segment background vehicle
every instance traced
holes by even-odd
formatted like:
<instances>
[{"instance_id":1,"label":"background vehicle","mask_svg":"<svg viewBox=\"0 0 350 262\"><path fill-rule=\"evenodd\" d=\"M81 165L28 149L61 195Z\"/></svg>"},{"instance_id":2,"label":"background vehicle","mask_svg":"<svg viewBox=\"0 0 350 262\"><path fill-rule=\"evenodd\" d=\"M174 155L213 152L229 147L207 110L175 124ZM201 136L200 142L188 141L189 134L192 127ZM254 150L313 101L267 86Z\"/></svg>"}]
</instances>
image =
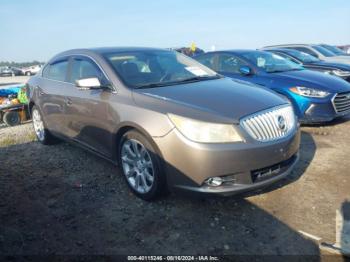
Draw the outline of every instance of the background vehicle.
<instances>
[{"instance_id":1,"label":"background vehicle","mask_svg":"<svg viewBox=\"0 0 350 262\"><path fill-rule=\"evenodd\" d=\"M327 49L333 53L338 56L350 56L350 54L348 54L341 49L335 46L331 45L323 44L318 45Z\"/></svg>"},{"instance_id":2,"label":"background vehicle","mask_svg":"<svg viewBox=\"0 0 350 262\"><path fill-rule=\"evenodd\" d=\"M329 50L323 47L318 45L308 44L284 44L286 45L281 45L267 46L262 49L275 48L284 48L297 50L308 54L325 61L339 63L343 63L350 64L350 57L348 56L339 56L335 54Z\"/></svg>"},{"instance_id":3,"label":"background vehicle","mask_svg":"<svg viewBox=\"0 0 350 262\"><path fill-rule=\"evenodd\" d=\"M207 53L194 58L200 62L221 74L235 79L239 79L270 88L288 98L293 104L295 111L301 122L307 123L322 122L330 121L337 117L350 113L350 84L342 79L325 74L304 69L302 66L285 59L282 57L265 51L247 50L231 50L227 51L220 51Z\"/></svg>"},{"instance_id":4,"label":"background vehicle","mask_svg":"<svg viewBox=\"0 0 350 262\"><path fill-rule=\"evenodd\" d=\"M168 50L143 48L101 48L99 49L73 50L62 53L54 57L39 74L29 80L29 96L34 128L39 141L45 144L54 142L54 136L73 141L113 162L118 163L130 188L135 194L144 199L151 199L162 193L167 187L204 193L228 195L261 187L274 182L288 175L297 161L300 135L292 107L287 101L269 90L236 82L223 77L192 59L177 52ZM265 125L259 127L258 122Z\"/></svg>"},{"instance_id":5,"label":"background vehicle","mask_svg":"<svg viewBox=\"0 0 350 262\"><path fill-rule=\"evenodd\" d=\"M9 67L4 67L0 69L0 76L4 77L7 76L15 76L15 72Z\"/></svg>"},{"instance_id":6,"label":"background vehicle","mask_svg":"<svg viewBox=\"0 0 350 262\"><path fill-rule=\"evenodd\" d=\"M340 77L345 80L350 81L350 65L339 63L335 63L323 61L306 53L291 49L275 48L269 49L262 49L279 55L291 61L302 65L304 68L325 73Z\"/></svg>"},{"instance_id":7,"label":"background vehicle","mask_svg":"<svg viewBox=\"0 0 350 262\"><path fill-rule=\"evenodd\" d=\"M336 46L341 49L345 52L345 53L350 54L350 45L345 45L343 46Z\"/></svg>"},{"instance_id":8,"label":"background vehicle","mask_svg":"<svg viewBox=\"0 0 350 262\"><path fill-rule=\"evenodd\" d=\"M23 68L22 69L23 74L29 76L34 75L40 71L41 69L41 65L35 65L31 66Z\"/></svg>"}]
</instances>

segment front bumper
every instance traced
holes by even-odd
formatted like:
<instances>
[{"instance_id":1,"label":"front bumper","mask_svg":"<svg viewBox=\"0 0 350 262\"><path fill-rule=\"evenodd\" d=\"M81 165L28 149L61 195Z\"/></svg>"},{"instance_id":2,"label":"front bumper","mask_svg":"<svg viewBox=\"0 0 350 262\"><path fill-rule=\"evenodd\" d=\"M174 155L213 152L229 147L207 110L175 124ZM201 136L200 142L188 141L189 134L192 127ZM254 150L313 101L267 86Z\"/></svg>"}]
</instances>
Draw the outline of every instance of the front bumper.
<instances>
[{"instance_id":1,"label":"front bumper","mask_svg":"<svg viewBox=\"0 0 350 262\"><path fill-rule=\"evenodd\" d=\"M296 112L298 116L300 122L305 124L320 123L329 122L335 119L346 115L350 113L350 111L342 112L337 112L335 108L334 101L335 95L332 96L325 99L305 98L299 99L292 104L297 107Z\"/></svg>"},{"instance_id":2,"label":"front bumper","mask_svg":"<svg viewBox=\"0 0 350 262\"><path fill-rule=\"evenodd\" d=\"M246 142L223 144L201 144L190 141L174 128L169 134L164 137L159 137L154 139L163 156L167 179L169 187L203 193L226 195L230 195L260 188L272 183L288 175L296 164L298 159L298 152L300 141L300 131L298 130L287 137L274 142L260 142L252 140ZM218 187L209 186L204 182L211 177L219 177L228 178L229 182L225 183ZM255 173L261 171L266 175L261 179L256 179ZM272 168L281 165L277 170Z\"/></svg>"}]
</instances>

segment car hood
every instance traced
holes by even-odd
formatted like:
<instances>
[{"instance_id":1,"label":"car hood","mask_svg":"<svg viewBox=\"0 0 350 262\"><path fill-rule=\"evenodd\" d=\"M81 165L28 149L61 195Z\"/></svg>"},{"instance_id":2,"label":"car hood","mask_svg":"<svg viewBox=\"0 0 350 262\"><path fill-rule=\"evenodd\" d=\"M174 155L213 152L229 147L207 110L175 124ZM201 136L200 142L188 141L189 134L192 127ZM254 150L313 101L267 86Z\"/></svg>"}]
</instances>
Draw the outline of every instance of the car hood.
<instances>
[{"instance_id":1,"label":"car hood","mask_svg":"<svg viewBox=\"0 0 350 262\"><path fill-rule=\"evenodd\" d=\"M275 93L264 88L237 82L228 78L203 81L162 87L143 89L137 89L133 92L135 101L138 105L148 107L152 104L153 110L162 111L162 113L172 113L204 121L238 123L241 118L248 115L276 106L289 103L287 101Z\"/></svg>"},{"instance_id":2,"label":"car hood","mask_svg":"<svg viewBox=\"0 0 350 262\"><path fill-rule=\"evenodd\" d=\"M305 63L306 66L317 66L328 67L336 69L338 69L346 71L350 71L350 65L341 63L322 61L316 61L318 62L310 63Z\"/></svg>"},{"instance_id":3,"label":"car hood","mask_svg":"<svg viewBox=\"0 0 350 262\"><path fill-rule=\"evenodd\" d=\"M268 74L274 82L274 86L278 85L280 81L283 81L280 86L285 86L286 82L290 87L295 86L303 86L312 88L321 89L332 93L345 92L350 92L350 84L341 78L318 72L310 70L299 70L297 71L289 71L276 73L272 73Z\"/></svg>"},{"instance_id":4,"label":"car hood","mask_svg":"<svg viewBox=\"0 0 350 262\"><path fill-rule=\"evenodd\" d=\"M332 57L324 57L323 60L325 61L332 62L341 63L350 64L350 57L348 56L334 56Z\"/></svg>"}]
</instances>

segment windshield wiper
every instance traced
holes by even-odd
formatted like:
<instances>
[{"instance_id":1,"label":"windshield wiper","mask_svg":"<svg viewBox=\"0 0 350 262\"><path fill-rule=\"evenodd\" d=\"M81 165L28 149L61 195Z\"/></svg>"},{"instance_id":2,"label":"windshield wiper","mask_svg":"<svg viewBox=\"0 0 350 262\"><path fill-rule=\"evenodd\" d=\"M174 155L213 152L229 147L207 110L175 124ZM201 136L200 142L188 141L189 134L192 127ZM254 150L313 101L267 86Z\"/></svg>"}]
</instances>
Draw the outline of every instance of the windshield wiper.
<instances>
[{"instance_id":1,"label":"windshield wiper","mask_svg":"<svg viewBox=\"0 0 350 262\"><path fill-rule=\"evenodd\" d=\"M276 70L270 71L267 73L277 73L281 72L296 71L303 70L303 68L295 68L291 69L281 70Z\"/></svg>"},{"instance_id":2,"label":"windshield wiper","mask_svg":"<svg viewBox=\"0 0 350 262\"><path fill-rule=\"evenodd\" d=\"M165 82L153 83L142 85L135 87L138 89L149 88L162 87L166 86L175 85L188 82L192 82L199 81L217 79L222 77L218 74L214 76L198 76L185 79L177 81Z\"/></svg>"},{"instance_id":3,"label":"windshield wiper","mask_svg":"<svg viewBox=\"0 0 350 262\"><path fill-rule=\"evenodd\" d=\"M178 81L176 82L179 83L191 82L198 81L209 80L218 79L222 77L220 75L216 75L214 76L197 76L185 79Z\"/></svg>"},{"instance_id":4,"label":"windshield wiper","mask_svg":"<svg viewBox=\"0 0 350 262\"><path fill-rule=\"evenodd\" d=\"M152 83L138 86L134 87L137 89L150 88L161 87L173 84L169 82L167 83Z\"/></svg>"}]
</instances>

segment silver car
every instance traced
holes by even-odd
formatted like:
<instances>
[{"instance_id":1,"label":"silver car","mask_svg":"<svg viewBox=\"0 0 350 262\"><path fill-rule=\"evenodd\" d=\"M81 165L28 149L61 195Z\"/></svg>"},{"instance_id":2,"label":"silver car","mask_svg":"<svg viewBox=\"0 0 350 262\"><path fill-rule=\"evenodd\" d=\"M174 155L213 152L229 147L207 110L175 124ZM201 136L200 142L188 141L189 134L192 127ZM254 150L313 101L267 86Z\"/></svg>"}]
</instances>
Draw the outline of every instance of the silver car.
<instances>
[{"instance_id":1,"label":"silver car","mask_svg":"<svg viewBox=\"0 0 350 262\"><path fill-rule=\"evenodd\" d=\"M321 45L311 44L284 44L286 45L281 45L267 46L263 48L263 50L267 50L271 48L285 48L297 50L308 54L325 61L330 62L348 64L350 64L350 56L338 55L326 48Z\"/></svg>"},{"instance_id":2,"label":"silver car","mask_svg":"<svg viewBox=\"0 0 350 262\"><path fill-rule=\"evenodd\" d=\"M298 153L300 138L298 124L291 105L284 99L268 90L222 77L194 60L174 51L148 48L100 48L66 51L52 58L38 74L29 80L29 96L34 128L39 141L45 144L56 143L58 138L71 141L119 165L120 169L132 191L138 196L147 200L153 199L169 189L180 189L203 193L229 195L266 186L288 175L298 160Z\"/></svg>"}]
</instances>

